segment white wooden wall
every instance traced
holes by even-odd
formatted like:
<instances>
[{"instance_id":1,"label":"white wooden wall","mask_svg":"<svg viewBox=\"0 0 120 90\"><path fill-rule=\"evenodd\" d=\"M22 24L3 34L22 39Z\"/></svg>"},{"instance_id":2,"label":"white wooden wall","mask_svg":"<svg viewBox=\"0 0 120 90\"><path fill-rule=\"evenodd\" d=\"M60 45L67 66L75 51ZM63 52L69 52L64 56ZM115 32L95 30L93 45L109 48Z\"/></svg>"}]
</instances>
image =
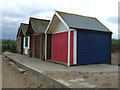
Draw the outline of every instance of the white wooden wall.
<instances>
[{"instance_id":1,"label":"white wooden wall","mask_svg":"<svg viewBox=\"0 0 120 90\"><path fill-rule=\"evenodd\" d=\"M67 27L65 27L65 25L59 20L56 26L54 32L53 30L53 34L56 33L64 32L68 31Z\"/></svg>"}]
</instances>

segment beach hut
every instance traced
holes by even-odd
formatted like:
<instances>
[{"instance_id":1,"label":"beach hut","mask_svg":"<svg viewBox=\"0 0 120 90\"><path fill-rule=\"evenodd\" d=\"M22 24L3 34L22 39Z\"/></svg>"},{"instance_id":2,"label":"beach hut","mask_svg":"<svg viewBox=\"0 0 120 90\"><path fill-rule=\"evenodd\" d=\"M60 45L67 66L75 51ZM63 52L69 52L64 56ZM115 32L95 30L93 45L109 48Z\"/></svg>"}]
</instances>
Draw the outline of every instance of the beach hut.
<instances>
[{"instance_id":1,"label":"beach hut","mask_svg":"<svg viewBox=\"0 0 120 90\"><path fill-rule=\"evenodd\" d=\"M25 39L29 42L28 47L30 47L26 50L29 52L29 55L34 57L43 59L44 61L45 54L44 56L45 52L44 53L45 49L44 51L45 47L45 31L49 23L49 20L41 19L30 17L29 22L28 28L26 34L24 35L26 35ZM26 39L27 38L29 39Z\"/></svg>"},{"instance_id":2,"label":"beach hut","mask_svg":"<svg viewBox=\"0 0 120 90\"><path fill-rule=\"evenodd\" d=\"M28 24L24 23L21 23L19 29L18 27L17 37L16 35L16 40L17 44L16 42L17 46L17 52L22 55L23 53L24 55L24 48L23 50L24 41L24 37L27 30Z\"/></svg>"},{"instance_id":3,"label":"beach hut","mask_svg":"<svg viewBox=\"0 0 120 90\"><path fill-rule=\"evenodd\" d=\"M85 65L90 64L111 63L111 36L112 32L97 19L93 17L84 16L75 14L57 11L55 11L55 13L46 30L45 35L45 48L46 46L45 55L45 60L49 60L55 62L64 64L69 66L72 65Z\"/></svg>"}]
</instances>

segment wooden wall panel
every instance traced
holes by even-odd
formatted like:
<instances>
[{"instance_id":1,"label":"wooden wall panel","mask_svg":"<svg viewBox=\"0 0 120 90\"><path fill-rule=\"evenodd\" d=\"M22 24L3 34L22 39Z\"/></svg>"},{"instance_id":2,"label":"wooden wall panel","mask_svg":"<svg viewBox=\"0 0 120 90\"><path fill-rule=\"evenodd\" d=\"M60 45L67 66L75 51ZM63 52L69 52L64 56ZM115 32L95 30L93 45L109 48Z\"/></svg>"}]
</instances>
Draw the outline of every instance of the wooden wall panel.
<instances>
[{"instance_id":1,"label":"wooden wall panel","mask_svg":"<svg viewBox=\"0 0 120 90\"><path fill-rule=\"evenodd\" d=\"M34 38L33 37L35 36L30 36L30 50L32 54L33 57L34 55Z\"/></svg>"},{"instance_id":2,"label":"wooden wall panel","mask_svg":"<svg viewBox=\"0 0 120 90\"><path fill-rule=\"evenodd\" d=\"M42 38L42 59L45 59L45 35L43 33Z\"/></svg>"},{"instance_id":3,"label":"wooden wall panel","mask_svg":"<svg viewBox=\"0 0 120 90\"><path fill-rule=\"evenodd\" d=\"M23 55L23 49L24 37L21 37L21 55Z\"/></svg>"},{"instance_id":4,"label":"wooden wall panel","mask_svg":"<svg viewBox=\"0 0 120 90\"><path fill-rule=\"evenodd\" d=\"M42 58L42 48L43 50L42 45L42 35L40 35L40 58Z\"/></svg>"},{"instance_id":5,"label":"wooden wall panel","mask_svg":"<svg viewBox=\"0 0 120 90\"><path fill-rule=\"evenodd\" d=\"M52 34L47 34L47 59L50 60L51 58L52 48L51 50L52 46Z\"/></svg>"},{"instance_id":6,"label":"wooden wall panel","mask_svg":"<svg viewBox=\"0 0 120 90\"><path fill-rule=\"evenodd\" d=\"M34 55L36 58L40 58L40 36L38 35L36 36L34 36Z\"/></svg>"}]
</instances>

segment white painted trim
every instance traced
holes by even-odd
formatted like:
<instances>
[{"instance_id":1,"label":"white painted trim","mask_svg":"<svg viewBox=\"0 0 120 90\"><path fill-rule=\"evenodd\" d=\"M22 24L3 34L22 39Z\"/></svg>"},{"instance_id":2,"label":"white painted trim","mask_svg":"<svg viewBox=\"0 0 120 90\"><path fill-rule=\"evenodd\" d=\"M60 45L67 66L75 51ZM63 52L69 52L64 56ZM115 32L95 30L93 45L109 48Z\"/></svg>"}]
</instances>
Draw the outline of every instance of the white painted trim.
<instances>
[{"instance_id":1,"label":"white painted trim","mask_svg":"<svg viewBox=\"0 0 120 90\"><path fill-rule=\"evenodd\" d=\"M47 59L47 34L45 34L45 62Z\"/></svg>"},{"instance_id":2,"label":"white painted trim","mask_svg":"<svg viewBox=\"0 0 120 90\"><path fill-rule=\"evenodd\" d=\"M68 68L70 65L70 31L68 31Z\"/></svg>"},{"instance_id":3,"label":"white painted trim","mask_svg":"<svg viewBox=\"0 0 120 90\"><path fill-rule=\"evenodd\" d=\"M76 29L69 29L69 31L74 31Z\"/></svg>"},{"instance_id":4,"label":"white painted trim","mask_svg":"<svg viewBox=\"0 0 120 90\"><path fill-rule=\"evenodd\" d=\"M74 31L74 29L69 29L68 31L58 32L53 32L52 34L62 33L70 31Z\"/></svg>"},{"instance_id":5,"label":"white painted trim","mask_svg":"<svg viewBox=\"0 0 120 90\"><path fill-rule=\"evenodd\" d=\"M47 34L47 32L52 22L55 15L55 11L54 14L47 27L45 31L45 34Z\"/></svg>"},{"instance_id":6,"label":"white painted trim","mask_svg":"<svg viewBox=\"0 0 120 90\"><path fill-rule=\"evenodd\" d=\"M30 38L31 37L28 36L24 37L24 48L28 48L29 50L30 44ZM28 38L28 47L25 47L25 38Z\"/></svg>"},{"instance_id":7,"label":"white painted trim","mask_svg":"<svg viewBox=\"0 0 120 90\"><path fill-rule=\"evenodd\" d=\"M57 16L59 18L57 19L61 19L60 20L65 26L69 31L69 27L66 23L56 11L55 11L54 15L50 21L46 29L45 34L46 34L50 26L53 21L54 17Z\"/></svg>"},{"instance_id":8,"label":"white painted trim","mask_svg":"<svg viewBox=\"0 0 120 90\"><path fill-rule=\"evenodd\" d=\"M77 64L77 31L76 30L72 31L74 32L74 59L73 63L76 64Z\"/></svg>"},{"instance_id":9,"label":"white painted trim","mask_svg":"<svg viewBox=\"0 0 120 90\"><path fill-rule=\"evenodd\" d=\"M23 48L25 48L25 36L24 39Z\"/></svg>"},{"instance_id":10,"label":"white painted trim","mask_svg":"<svg viewBox=\"0 0 120 90\"><path fill-rule=\"evenodd\" d=\"M56 15L60 20L66 27L67 28L69 29L69 27L59 14L56 12L55 13Z\"/></svg>"},{"instance_id":11,"label":"white painted trim","mask_svg":"<svg viewBox=\"0 0 120 90\"><path fill-rule=\"evenodd\" d=\"M68 32L69 31L65 31L63 32L55 32L51 34L63 33Z\"/></svg>"}]
</instances>

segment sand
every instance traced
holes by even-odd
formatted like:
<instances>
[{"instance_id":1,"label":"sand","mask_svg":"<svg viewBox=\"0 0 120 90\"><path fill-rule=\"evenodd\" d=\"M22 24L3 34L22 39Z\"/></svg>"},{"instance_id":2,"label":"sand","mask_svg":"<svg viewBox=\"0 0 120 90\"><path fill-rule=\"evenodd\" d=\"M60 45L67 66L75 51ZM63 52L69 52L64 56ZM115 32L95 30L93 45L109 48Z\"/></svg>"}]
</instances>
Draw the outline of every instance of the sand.
<instances>
[{"instance_id":1,"label":"sand","mask_svg":"<svg viewBox=\"0 0 120 90\"><path fill-rule=\"evenodd\" d=\"M118 60L118 56L120 56L120 53L112 53L111 58L112 65L119 65L120 67L120 61Z\"/></svg>"},{"instance_id":2,"label":"sand","mask_svg":"<svg viewBox=\"0 0 120 90\"><path fill-rule=\"evenodd\" d=\"M29 74L29 72L25 71L27 72L21 73L22 72L18 71L18 67L12 62L10 64L6 58L5 58L2 59L2 65L3 63L2 67L3 65L2 70L2 77L3 75L2 80L2 87L5 88L45 88L45 84L44 87L41 82L35 77Z\"/></svg>"},{"instance_id":3,"label":"sand","mask_svg":"<svg viewBox=\"0 0 120 90\"><path fill-rule=\"evenodd\" d=\"M93 73L85 72L79 72L75 71L69 72L61 72L57 71L59 72L44 72L42 73L50 77L65 81L67 83L72 84L72 87L75 88L95 88L93 87L98 88L118 88L118 72L91 72ZM27 72L20 73L18 70L19 67L14 64L13 62L10 62L7 60L8 59L3 57L3 59L0 58L0 66L1 64L1 60L2 62L2 71L3 69L2 73L3 77L2 78L3 82L2 80L2 87L5 88L47 88L47 86L43 85L41 81L40 81L35 77L29 74L29 72L25 71ZM116 58L117 60L117 54L112 54L112 61L114 65L118 65ZM5 54L13 55L12 54L12 53L5 52ZM1 54L0 56L1 58Z\"/></svg>"},{"instance_id":4,"label":"sand","mask_svg":"<svg viewBox=\"0 0 120 90\"><path fill-rule=\"evenodd\" d=\"M44 72L44 74L48 75L50 77L57 79L61 79L66 82L73 85L71 86L74 88L95 88L93 87L100 88L118 88L118 72L92 72L94 73L86 72L78 72L74 71L76 72ZM81 85L84 83L88 83L89 86L85 85L87 86Z\"/></svg>"}]
</instances>

